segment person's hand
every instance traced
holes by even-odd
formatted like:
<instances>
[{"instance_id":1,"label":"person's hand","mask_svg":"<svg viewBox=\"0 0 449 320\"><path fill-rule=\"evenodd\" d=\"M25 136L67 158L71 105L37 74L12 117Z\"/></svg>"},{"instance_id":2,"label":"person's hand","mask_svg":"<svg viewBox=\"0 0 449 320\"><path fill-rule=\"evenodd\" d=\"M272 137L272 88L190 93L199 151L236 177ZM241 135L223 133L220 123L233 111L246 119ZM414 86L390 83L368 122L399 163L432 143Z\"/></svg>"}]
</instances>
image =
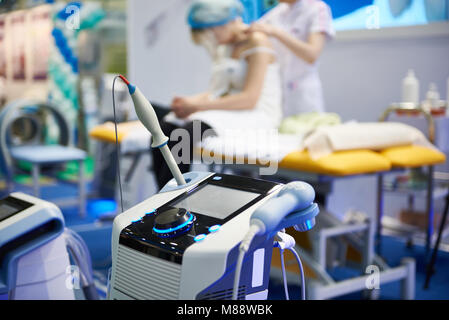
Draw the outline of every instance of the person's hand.
<instances>
[{"instance_id":1,"label":"person's hand","mask_svg":"<svg viewBox=\"0 0 449 320\"><path fill-rule=\"evenodd\" d=\"M264 23L260 23L254 22L256 23L252 23L248 29L247 32L260 32L265 34L268 36L276 36L277 28L269 24Z\"/></svg>"},{"instance_id":2,"label":"person's hand","mask_svg":"<svg viewBox=\"0 0 449 320\"><path fill-rule=\"evenodd\" d=\"M198 111L198 109L192 102L189 98L183 97L175 97L172 102L172 110L178 118L183 119Z\"/></svg>"},{"instance_id":3,"label":"person's hand","mask_svg":"<svg viewBox=\"0 0 449 320\"><path fill-rule=\"evenodd\" d=\"M186 98L180 97L174 97L171 104L172 108L177 106L181 106L184 102L184 99Z\"/></svg>"}]
</instances>

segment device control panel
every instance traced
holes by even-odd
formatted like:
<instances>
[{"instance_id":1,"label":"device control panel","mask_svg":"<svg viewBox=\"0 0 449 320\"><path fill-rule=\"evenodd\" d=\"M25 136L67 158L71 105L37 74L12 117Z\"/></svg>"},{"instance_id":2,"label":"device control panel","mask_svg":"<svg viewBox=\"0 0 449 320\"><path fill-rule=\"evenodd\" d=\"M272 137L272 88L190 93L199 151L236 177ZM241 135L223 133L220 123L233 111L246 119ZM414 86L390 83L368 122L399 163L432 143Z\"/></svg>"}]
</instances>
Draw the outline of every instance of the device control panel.
<instances>
[{"instance_id":1,"label":"device control panel","mask_svg":"<svg viewBox=\"0 0 449 320\"><path fill-rule=\"evenodd\" d=\"M124 245L150 255L156 256L163 259L182 264L182 257L185 250L196 242L205 241L210 233L219 232L223 225L274 191L279 184L272 182L245 177L220 174L215 174L184 193L158 208L148 208L148 212L140 219L123 229L120 235L120 244Z\"/></svg>"}]
</instances>

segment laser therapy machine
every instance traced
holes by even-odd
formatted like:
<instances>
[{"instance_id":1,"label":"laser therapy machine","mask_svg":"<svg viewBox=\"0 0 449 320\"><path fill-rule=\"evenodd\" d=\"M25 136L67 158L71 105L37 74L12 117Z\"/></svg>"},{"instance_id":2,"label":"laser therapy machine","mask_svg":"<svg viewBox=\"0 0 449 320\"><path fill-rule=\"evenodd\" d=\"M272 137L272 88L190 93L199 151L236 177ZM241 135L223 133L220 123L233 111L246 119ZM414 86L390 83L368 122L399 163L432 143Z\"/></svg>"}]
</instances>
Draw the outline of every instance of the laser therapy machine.
<instances>
[{"instance_id":1,"label":"laser therapy machine","mask_svg":"<svg viewBox=\"0 0 449 320\"><path fill-rule=\"evenodd\" d=\"M89 252L83 240L74 232L66 228L63 216L58 207L51 203L22 193L13 193L0 201L0 295L2 299L6 296L8 300L72 300L76 298L74 289L82 289L85 298L95 300L99 298L93 280L90 257ZM74 263L71 265L71 257Z\"/></svg>"},{"instance_id":2,"label":"laser therapy machine","mask_svg":"<svg viewBox=\"0 0 449 320\"><path fill-rule=\"evenodd\" d=\"M160 149L174 177L160 192L116 217L113 224L112 245L112 265L108 293L108 299L179 299L188 300L237 299L256 300L267 299L270 267L273 247L291 248L295 241L282 230L293 225L298 232L312 229L319 211L318 205L314 203L315 193L311 186L302 182L294 182L287 185L244 177L200 172L181 173L167 145L169 138L165 136L160 127L154 110L141 91L122 76L117 76L127 84L139 119L152 135L152 147ZM298 264L302 268L299 257L295 251ZM302 274L302 290L306 286Z\"/></svg>"}]
</instances>

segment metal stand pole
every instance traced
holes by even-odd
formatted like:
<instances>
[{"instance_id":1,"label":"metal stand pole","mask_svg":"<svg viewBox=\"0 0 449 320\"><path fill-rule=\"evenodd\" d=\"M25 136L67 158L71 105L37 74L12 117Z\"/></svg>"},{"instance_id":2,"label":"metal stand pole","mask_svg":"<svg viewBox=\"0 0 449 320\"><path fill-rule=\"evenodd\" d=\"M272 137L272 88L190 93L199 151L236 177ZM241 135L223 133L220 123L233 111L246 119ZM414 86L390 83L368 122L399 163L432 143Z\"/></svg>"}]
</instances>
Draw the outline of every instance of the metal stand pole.
<instances>
[{"instance_id":1,"label":"metal stand pole","mask_svg":"<svg viewBox=\"0 0 449 320\"><path fill-rule=\"evenodd\" d=\"M438 251L442 236L447 220L448 213L449 209L449 192L447 193L444 214L440 224L437 240L432 253L431 260L427 267L426 280L425 279L424 289L428 289L431 277L433 275L434 271L434 266L436 262Z\"/></svg>"},{"instance_id":2,"label":"metal stand pole","mask_svg":"<svg viewBox=\"0 0 449 320\"><path fill-rule=\"evenodd\" d=\"M427 219L426 242L426 255L430 253L432 245L432 238L434 231L434 201L433 197L434 167L429 165L428 171L427 192L426 206L427 206Z\"/></svg>"},{"instance_id":3,"label":"metal stand pole","mask_svg":"<svg viewBox=\"0 0 449 320\"><path fill-rule=\"evenodd\" d=\"M382 227L382 223L384 204L383 183L383 174L379 173L377 176L377 212L376 241L376 250L379 255L381 254L381 239Z\"/></svg>"}]
</instances>

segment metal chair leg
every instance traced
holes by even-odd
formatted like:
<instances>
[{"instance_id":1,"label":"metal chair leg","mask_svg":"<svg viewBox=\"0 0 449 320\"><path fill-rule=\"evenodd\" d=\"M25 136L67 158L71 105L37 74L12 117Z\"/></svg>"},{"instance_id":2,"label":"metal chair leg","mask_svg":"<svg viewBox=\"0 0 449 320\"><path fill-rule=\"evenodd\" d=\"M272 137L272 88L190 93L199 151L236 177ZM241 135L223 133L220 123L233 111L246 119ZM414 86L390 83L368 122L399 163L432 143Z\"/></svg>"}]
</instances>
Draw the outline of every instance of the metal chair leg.
<instances>
[{"instance_id":1,"label":"metal chair leg","mask_svg":"<svg viewBox=\"0 0 449 320\"><path fill-rule=\"evenodd\" d=\"M36 198L40 198L40 187L39 183L40 173L40 168L39 164L33 164L32 167L32 173L33 189L33 193Z\"/></svg>"}]
</instances>

